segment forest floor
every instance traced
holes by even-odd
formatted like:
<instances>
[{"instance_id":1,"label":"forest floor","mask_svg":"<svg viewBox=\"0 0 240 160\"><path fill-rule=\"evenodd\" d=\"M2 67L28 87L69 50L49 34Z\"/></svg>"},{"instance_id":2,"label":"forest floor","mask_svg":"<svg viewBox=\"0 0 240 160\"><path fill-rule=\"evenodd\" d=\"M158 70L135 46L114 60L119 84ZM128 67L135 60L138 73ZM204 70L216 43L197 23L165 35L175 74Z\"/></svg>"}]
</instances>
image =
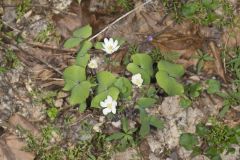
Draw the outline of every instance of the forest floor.
<instances>
[{"instance_id":1,"label":"forest floor","mask_svg":"<svg viewBox=\"0 0 240 160\"><path fill-rule=\"evenodd\" d=\"M0 160L129 160L206 160L210 159L219 160L240 160L240 4L238 0L106 0L0 0L0 152ZM118 41L120 48L110 55L106 55L102 48L96 45L103 43L104 38L112 38ZM111 95L117 103L117 113L104 114L100 106L107 95ZM141 73L143 80L141 87L136 86L131 75ZM79 38L74 31L85 26L89 27L78 34L82 38L79 46L75 45ZM87 64L90 58L97 60L97 68L91 69ZM77 80L77 87L73 86L69 89L69 77ZM85 78L82 83L79 77L82 67ZM75 67L79 72L68 72ZM81 89L75 93L73 87ZM93 106L96 99L98 106ZM80 58L89 56L87 60ZM131 70L131 66L138 66ZM84 42L90 43L88 47ZM98 101L101 96L105 98Z\"/></svg>"}]
</instances>

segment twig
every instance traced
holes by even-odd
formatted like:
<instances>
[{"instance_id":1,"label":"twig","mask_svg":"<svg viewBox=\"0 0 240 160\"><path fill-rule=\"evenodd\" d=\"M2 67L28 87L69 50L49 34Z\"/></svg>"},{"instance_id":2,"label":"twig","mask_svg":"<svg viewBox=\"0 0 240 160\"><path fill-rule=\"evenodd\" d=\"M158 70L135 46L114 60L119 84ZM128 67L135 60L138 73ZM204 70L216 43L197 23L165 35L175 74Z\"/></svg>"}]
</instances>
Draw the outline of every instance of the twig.
<instances>
[{"instance_id":1,"label":"twig","mask_svg":"<svg viewBox=\"0 0 240 160\"><path fill-rule=\"evenodd\" d=\"M95 35L90 38L89 41L91 41L95 39L97 37L103 33L113 25L121 20L134 12L140 8L153 1L151 0L149 0L144 3L138 6L132 10L123 15L111 23Z\"/></svg>"}]
</instances>

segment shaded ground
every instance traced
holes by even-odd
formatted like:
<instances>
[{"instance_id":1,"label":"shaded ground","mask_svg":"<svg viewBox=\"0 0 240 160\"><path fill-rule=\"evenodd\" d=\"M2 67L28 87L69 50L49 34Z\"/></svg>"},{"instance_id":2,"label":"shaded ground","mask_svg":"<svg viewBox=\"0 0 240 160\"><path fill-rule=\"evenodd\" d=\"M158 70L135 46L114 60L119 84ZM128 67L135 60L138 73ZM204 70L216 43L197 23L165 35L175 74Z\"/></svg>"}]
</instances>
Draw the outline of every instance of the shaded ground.
<instances>
[{"instance_id":1,"label":"shaded ground","mask_svg":"<svg viewBox=\"0 0 240 160\"><path fill-rule=\"evenodd\" d=\"M101 51L93 49L90 51L92 56L101 58L101 64L97 71L107 70L120 75L128 75L124 65L124 60L135 52L145 52L152 56L155 63L161 58L173 60L183 65L186 71L181 81L185 84L192 84L199 83L201 87L200 95L193 98L191 107L183 108L179 103L181 96L174 96L170 97L161 91L157 94L158 103L149 109L148 113L165 121L165 127L161 130L152 129L150 134L136 146L131 146L124 152L114 152L116 144L106 141L106 137L121 129L120 115L109 119L102 115L101 111L88 108L84 113L80 113L77 106L70 106L68 101L69 93L62 91L64 84L62 76L64 69L74 63L77 49L64 49L63 45L66 39L70 37L75 29L87 24L92 25L94 35L115 20L143 3L139 1L135 1L126 6L111 0L102 1L94 0L82 0L80 4L76 1L69 0L35 1L20 1L2 0L0 8L1 19L0 24L0 116L0 159L12 160L45 159L49 160L62 159L108 159L125 160L129 159L158 160L172 159L176 160L181 159L185 160L194 159L199 160L208 158L201 154L193 158L190 151L179 145L179 139L182 132L195 133L195 126L200 123L209 123L209 119L215 119L222 124L232 127L239 126L240 115L239 98L235 98L223 118L218 117L227 99L207 92L208 87L207 80L216 78L221 84L221 92L238 92L239 86L238 78L239 67L237 63L233 68L228 62L240 55L236 50L239 45L239 1L229 1L234 10L230 16L220 9L215 12L223 17L220 22L204 22L200 17L183 18L178 22L178 11L174 12L175 2L166 2L154 1L142 7L111 26L104 32L95 38L94 41L99 41L106 37L122 37L127 41L111 59L115 65L105 63ZM135 128L138 124L138 118L131 104L125 114L129 119L129 125ZM223 160L236 160L240 158L239 146L234 145L235 154L221 155ZM214 60L202 59L205 54L210 56ZM180 53L179 58L174 58L175 52ZM187 96L192 98L192 94L197 94L189 91ZM135 97L139 97L135 87ZM27 144L29 148L22 149ZM225 25L225 21L230 23ZM86 72L92 74L90 70Z\"/></svg>"}]
</instances>

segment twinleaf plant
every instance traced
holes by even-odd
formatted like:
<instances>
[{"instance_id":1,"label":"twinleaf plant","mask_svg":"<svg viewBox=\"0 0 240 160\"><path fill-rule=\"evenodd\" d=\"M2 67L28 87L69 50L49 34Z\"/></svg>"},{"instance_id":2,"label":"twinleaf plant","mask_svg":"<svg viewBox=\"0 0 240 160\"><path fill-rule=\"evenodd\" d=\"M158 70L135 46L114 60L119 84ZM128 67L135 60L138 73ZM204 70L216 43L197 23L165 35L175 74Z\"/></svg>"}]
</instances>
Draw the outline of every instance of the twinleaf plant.
<instances>
[{"instance_id":1,"label":"twinleaf plant","mask_svg":"<svg viewBox=\"0 0 240 160\"><path fill-rule=\"evenodd\" d=\"M132 143L137 140L136 135L142 138L150 133L150 128L162 129L165 123L156 116L148 114L147 109L155 105L158 97L156 87L152 82L155 82L155 77L160 90L161 88L170 96L183 94L184 90L183 85L178 81L184 75L184 69L182 65L162 60L158 61L158 70L156 76L153 66L153 62L152 58L149 54L136 52L131 55L131 59L125 68L132 74L131 81L126 77L117 75L106 70L103 71L98 68L98 61L96 57L92 57L89 53L91 48L99 49L105 52L105 59L111 61L110 55L115 54L123 41L111 38L105 38L103 42L97 42L94 44L88 40L92 33L92 28L88 25L83 27L74 31L73 36L66 41L64 45L65 48L70 48L80 46L77 55L75 63L64 70L63 77L65 82L63 90L70 92L69 101L70 105L79 105L79 109L82 113L89 107L96 109L102 109L103 114L109 118L118 113L120 117L125 117L123 110L127 108L120 102L125 102L131 99L133 95L133 88L142 92L146 87L146 93L137 97L133 105L139 112L139 128L133 129L129 128L127 124L129 122L125 119L122 120L123 126L122 131L115 133L108 138L111 140L120 140L123 147L124 146L129 146L128 143ZM93 75L87 75L87 70L94 70ZM51 117L54 118L54 112L51 112ZM109 113L112 116L108 116Z\"/></svg>"}]
</instances>

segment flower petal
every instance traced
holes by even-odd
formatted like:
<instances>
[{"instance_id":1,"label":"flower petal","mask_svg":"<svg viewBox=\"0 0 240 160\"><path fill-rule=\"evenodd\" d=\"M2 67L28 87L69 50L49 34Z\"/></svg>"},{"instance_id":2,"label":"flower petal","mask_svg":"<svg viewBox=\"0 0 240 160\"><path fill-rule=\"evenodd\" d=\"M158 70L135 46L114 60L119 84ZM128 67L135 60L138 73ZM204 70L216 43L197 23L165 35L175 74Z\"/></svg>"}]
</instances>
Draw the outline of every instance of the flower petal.
<instances>
[{"instance_id":1,"label":"flower petal","mask_svg":"<svg viewBox=\"0 0 240 160\"><path fill-rule=\"evenodd\" d=\"M104 102L100 102L100 106L104 108L108 107L106 106L108 105Z\"/></svg>"},{"instance_id":2,"label":"flower petal","mask_svg":"<svg viewBox=\"0 0 240 160\"><path fill-rule=\"evenodd\" d=\"M115 49L118 45L118 40L115 40L113 46Z\"/></svg>"},{"instance_id":3,"label":"flower petal","mask_svg":"<svg viewBox=\"0 0 240 160\"><path fill-rule=\"evenodd\" d=\"M112 107L111 113L112 112L114 114L116 114L116 107Z\"/></svg>"},{"instance_id":4,"label":"flower petal","mask_svg":"<svg viewBox=\"0 0 240 160\"><path fill-rule=\"evenodd\" d=\"M107 96L107 100L108 102L112 102L113 100L114 99L110 96Z\"/></svg>"},{"instance_id":5,"label":"flower petal","mask_svg":"<svg viewBox=\"0 0 240 160\"><path fill-rule=\"evenodd\" d=\"M112 102L113 107L116 107L117 106L117 102L115 101Z\"/></svg>"},{"instance_id":6,"label":"flower petal","mask_svg":"<svg viewBox=\"0 0 240 160\"><path fill-rule=\"evenodd\" d=\"M109 44L113 46L114 42L112 38L110 38L109 43Z\"/></svg>"},{"instance_id":7,"label":"flower petal","mask_svg":"<svg viewBox=\"0 0 240 160\"><path fill-rule=\"evenodd\" d=\"M105 45L109 44L109 40L106 38L104 38L104 44L107 44Z\"/></svg>"},{"instance_id":8,"label":"flower petal","mask_svg":"<svg viewBox=\"0 0 240 160\"><path fill-rule=\"evenodd\" d=\"M114 52L116 52L119 48L121 46L118 46L114 48Z\"/></svg>"},{"instance_id":9,"label":"flower petal","mask_svg":"<svg viewBox=\"0 0 240 160\"><path fill-rule=\"evenodd\" d=\"M111 112L111 109L107 108L106 108L104 109L103 110L103 114L106 115Z\"/></svg>"}]
</instances>

